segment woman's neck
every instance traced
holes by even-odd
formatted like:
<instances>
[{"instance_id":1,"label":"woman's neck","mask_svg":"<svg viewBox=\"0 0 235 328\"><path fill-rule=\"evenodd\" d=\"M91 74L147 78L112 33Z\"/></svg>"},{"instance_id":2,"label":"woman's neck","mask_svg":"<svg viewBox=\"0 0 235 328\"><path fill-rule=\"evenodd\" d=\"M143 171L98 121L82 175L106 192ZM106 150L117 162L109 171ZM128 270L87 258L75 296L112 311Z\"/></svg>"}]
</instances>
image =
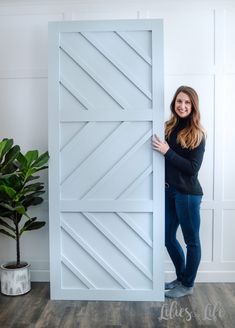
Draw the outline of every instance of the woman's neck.
<instances>
[{"instance_id":1,"label":"woman's neck","mask_svg":"<svg viewBox=\"0 0 235 328\"><path fill-rule=\"evenodd\" d=\"M182 130L183 129L188 125L189 121L189 117L185 117L187 118L178 118L178 121L175 128L178 130Z\"/></svg>"}]
</instances>

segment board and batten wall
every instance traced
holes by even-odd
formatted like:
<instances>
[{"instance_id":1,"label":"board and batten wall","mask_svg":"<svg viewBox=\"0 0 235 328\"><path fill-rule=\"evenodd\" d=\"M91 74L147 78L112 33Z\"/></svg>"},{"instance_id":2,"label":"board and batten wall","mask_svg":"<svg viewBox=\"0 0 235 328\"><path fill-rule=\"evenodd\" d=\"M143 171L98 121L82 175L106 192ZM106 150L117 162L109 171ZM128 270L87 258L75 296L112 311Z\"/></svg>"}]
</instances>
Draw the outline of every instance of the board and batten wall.
<instances>
[{"instance_id":1,"label":"board and batten wall","mask_svg":"<svg viewBox=\"0 0 235 328\"><path fill-rule=\"evenodd\" d=\"M235 226L235 151L234 147L235 133L234 123L235 119L235 1L191 1L181 0L162 1L114 0L52 1L28 1L0 1L0 138L14 138L15 142L21 145L23 151L36 148L43 152L48 146L47 116L47 56L48 40L47 27L49 21L74 20L164 18L165 118L169 118L169 105L176 88L183 84L192 86L198 91L203 125L207 131L207 142L204 162L199 176L204 190L204 196L201 209L202 220L201 224L202 258L197 278L198 282L235 282L235 240L234 236ZM32 264L32 281L49 281L49 224L42 229L25 234L21 240L22 258ZM0 262L13 259L15 255L15 242L0 234ZM34 214L48 221L48 198L46 193L44 204L33 210ZM166 280L174 278L173 267L166 253ZM47 187L47 172L42 177ZM182 236L179 230L181 241Z\"/></svg>"}]
</instances>

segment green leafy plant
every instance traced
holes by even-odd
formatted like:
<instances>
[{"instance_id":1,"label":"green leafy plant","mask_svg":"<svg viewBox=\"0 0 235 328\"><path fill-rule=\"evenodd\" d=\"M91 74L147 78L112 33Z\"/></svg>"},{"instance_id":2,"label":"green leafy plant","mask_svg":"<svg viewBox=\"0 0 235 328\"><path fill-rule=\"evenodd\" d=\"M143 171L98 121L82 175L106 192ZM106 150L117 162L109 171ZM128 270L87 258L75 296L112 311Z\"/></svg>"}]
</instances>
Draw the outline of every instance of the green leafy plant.
<instances>
[{"instance_id":1,"label":"green leafy plant","mask_svg":"<svg viewBox=\"0 0 235 328\"><path fill-rule=\"evenodd\" d=\"M39 229L45 225L45 221L37 221L37 217L31 217L28 213L28 208L42 203L44 199L40 196L45 192L43 182L36 181L41 177L35 174L42 170L47 169L47 165L49 158L48 151L40 155L37 150L31 150L24 154L21 151L19 146L14 144L13 139L3 139L0 143L0 232L16 241L16 261L11 267L22 267L20 249L20 237L27 231Z\"/></svg>"}]
</instances>

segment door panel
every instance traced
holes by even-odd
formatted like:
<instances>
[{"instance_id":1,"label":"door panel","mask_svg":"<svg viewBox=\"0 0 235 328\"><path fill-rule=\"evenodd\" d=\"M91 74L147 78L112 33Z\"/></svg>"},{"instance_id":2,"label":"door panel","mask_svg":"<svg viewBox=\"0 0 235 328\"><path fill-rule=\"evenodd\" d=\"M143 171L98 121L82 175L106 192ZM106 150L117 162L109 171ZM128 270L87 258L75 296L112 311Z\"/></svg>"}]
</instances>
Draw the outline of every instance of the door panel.
<instances>
[{"instance_id":1,"label":"door panel","mask_svg":"<svg viewBox=\"0 0 235 328\"><path fill-rule=\"evenodd\" d=\"M148 300L163 300L163 266L164 168L163 158L151 150L151 135L156 131L163 137L163 91L162 22L158 20L134 20L130 21L110 21L51 23L49 29L49 135L50 169L49 179L50 193L50 246L51 268L51 298L56 299Z\"/></svg>"}]
</instances>

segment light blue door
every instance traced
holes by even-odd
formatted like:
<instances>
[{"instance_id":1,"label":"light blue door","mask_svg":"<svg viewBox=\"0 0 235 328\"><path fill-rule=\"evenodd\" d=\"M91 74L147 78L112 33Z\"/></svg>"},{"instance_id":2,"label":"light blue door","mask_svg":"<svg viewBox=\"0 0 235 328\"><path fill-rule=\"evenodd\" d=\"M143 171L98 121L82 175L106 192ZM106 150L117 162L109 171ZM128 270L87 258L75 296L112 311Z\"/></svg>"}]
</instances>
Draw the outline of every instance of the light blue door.
<instances>
[{"instance_id":1,"label":"light blue door","mask_svg":"<svg viewBox=\"0 0 235 328\"><path fill-rule=\"evenodd\" d=\"M51 299L122 300L163 300L164 254L164 223L164 165L163 158L151 150L151 137L154 131L163 138L163 36L161 20L129 20L125 21L90 21L51 23L49 27L49 141L50 163L49 178Z\"/></svg>"}]
</instances>

